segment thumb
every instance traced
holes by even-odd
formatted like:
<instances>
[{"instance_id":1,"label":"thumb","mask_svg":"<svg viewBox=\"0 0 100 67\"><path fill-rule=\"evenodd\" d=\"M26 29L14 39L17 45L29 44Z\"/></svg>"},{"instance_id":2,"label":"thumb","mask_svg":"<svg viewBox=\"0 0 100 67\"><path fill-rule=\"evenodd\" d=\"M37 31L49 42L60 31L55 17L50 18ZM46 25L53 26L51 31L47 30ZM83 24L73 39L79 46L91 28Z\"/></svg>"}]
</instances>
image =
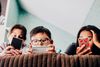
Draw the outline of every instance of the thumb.
<instances>
[{"instance_id":1,"label":"thumb","mask_svg":"<svg viewBox=\"0 0 100 67\"><path fill-rule=\"evenodd\" d=\"M13 49L15 48L11 46L7 46L6 49L7 50Z\"/></svg>"}]
</instances>

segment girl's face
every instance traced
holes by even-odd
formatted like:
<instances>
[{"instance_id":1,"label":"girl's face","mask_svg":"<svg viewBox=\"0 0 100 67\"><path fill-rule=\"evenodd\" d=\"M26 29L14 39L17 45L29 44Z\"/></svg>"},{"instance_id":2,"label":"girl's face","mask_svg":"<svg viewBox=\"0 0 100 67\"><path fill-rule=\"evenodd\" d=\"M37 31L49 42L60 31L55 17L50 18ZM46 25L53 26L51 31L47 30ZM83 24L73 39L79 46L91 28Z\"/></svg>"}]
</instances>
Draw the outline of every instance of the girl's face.
<instances>
[{"instance_id":1,"label":"girl's face","mask_svg":"<svg viewBox=\"0 0 100 67\"><path fill-rule=\"evenodd\" d=\"M13 35L13 37L17 38L21 38L22 36L22 30L18 29L13 29L13 32L12 30L11 35Z\"/></svg>"},{"instance_id":2,"label":"girl's face","mask_svg":"<svg viewBox=\"0 0 100 67\"><path fill-rule=\"evenodd\" d=\"M91 32L89 31L84 30L84 31L81 32L78 39L79 46L84 45L82 44L86 44L90 47L92 47L93 44L92 37L93 36Z\"/></svg>"},{"instance_id":3,"label":"girl's face","mask_svg":"<svg viewBox=\"0 0 100 67\"><path fill-rule=\"evenodd\" d=\"M12 39L14 38L18 38L22 40L24 40L20 38L22 38L22 30L18 29L13 29L12 31L8 36L9 43L11 43Z\"/></svg>"}]
</instances>

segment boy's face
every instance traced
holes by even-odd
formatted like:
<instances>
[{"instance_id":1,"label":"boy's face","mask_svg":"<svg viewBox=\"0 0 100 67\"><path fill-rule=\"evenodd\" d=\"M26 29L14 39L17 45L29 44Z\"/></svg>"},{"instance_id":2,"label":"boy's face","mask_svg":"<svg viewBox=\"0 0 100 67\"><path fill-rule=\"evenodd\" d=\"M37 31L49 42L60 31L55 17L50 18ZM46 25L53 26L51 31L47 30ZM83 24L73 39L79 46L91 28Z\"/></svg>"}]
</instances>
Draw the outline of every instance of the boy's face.
<instances>
[{"instance_id":1,"label":"boy's face","mask_svg":"<svg viewBox=\"0 0 100 67\"><path fill-rule=\"evenodd\" d=\"M31 44L34 46L49 46L47 45L51 44L51 39L44 33L38 33L34 35L31 37Z\"/></svg>"}]
</instances>

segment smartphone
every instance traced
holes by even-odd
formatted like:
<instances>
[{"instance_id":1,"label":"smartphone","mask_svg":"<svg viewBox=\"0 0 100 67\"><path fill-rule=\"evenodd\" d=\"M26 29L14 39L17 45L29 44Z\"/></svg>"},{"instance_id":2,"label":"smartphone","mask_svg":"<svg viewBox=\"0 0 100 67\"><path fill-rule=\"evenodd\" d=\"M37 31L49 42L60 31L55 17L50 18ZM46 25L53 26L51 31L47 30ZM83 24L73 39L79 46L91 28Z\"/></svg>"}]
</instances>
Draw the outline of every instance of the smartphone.
<instances>
[{"instance_id":1,"label":"smartphone","mask_svg":"<svg viewBox=\"0 0 100 67\"><path fill-rule=\"evenodd\" d=\"M20 49L22 45L22 40L17 38L13 38L11 43L11 47L12 46L16 49Z\"/></svg>"},{"instance_id":2,"label":"smartphone","mask_svg":"<svg viewBox=\"0 0 100 67\"><path fill-rule=\"evenodd\" d=\"M35 52L43 52L41 53L47 52L48 47L44 46L32 46L32 50Z\"/></svg>"}]
</instances>

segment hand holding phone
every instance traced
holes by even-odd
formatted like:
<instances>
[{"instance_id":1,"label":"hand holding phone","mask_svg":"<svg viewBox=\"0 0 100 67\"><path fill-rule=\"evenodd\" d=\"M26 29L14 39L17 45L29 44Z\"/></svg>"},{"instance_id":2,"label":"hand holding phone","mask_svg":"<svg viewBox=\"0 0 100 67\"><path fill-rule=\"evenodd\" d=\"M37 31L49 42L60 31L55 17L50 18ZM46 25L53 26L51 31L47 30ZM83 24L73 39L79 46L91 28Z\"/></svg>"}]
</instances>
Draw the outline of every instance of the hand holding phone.
<instances>
[{"instance_id":1,"label":"hand holding phone","mask_svg":"<svg viewBox=\"0 0 100 67\"><path fill-rule=\"evenodd\" d=\"M88 54L92 54L89 42L89 38L81 38L83 39L79 39L79 47L77 47L76 52L77 55L83 55Z\"/></svg>"}]
</instances>

